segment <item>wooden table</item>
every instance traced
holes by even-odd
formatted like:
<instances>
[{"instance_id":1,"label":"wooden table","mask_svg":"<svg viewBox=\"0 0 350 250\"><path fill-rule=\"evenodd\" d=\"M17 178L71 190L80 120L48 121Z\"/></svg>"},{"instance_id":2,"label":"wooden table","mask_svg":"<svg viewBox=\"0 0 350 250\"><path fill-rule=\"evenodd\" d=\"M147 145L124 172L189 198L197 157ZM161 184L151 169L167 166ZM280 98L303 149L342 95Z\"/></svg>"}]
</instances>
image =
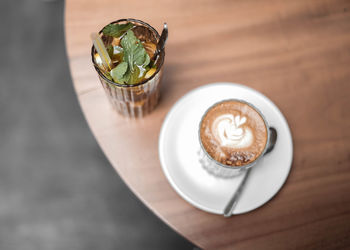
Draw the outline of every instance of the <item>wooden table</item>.
<instances>
[{"instance_id":1,"label":"wooden table","mask_svg":"<svg viewBox=\"0 0 350 250\"><path fill-rule=\"evenodd\" d=\"M75 89L84 114L93 134L112 165L134 193L158 216L178 232L200 247L214 249L321 249L350 248L350 37L350 1L301 0L295 1L272 0L268 1L249 0L231 1L160 1L68 0L66 4L65 21L67 51ZM295 154L291 173L284 187L274 199L262 207L252 212L227 219L198 210L186 202L171 188L162 171L158 157L158 135L165 116L176 100L190 90L202 85L218 81L228 81L242 83L261 91L275 102L286 116L293 134ZM168 24L170 33L166 49L166 59L161 102L154 112L142 120L128 121L116 114L110 107L90 60L90 33L98 30L109 22L124 17L134 17L148 22L160 31L165 20Z\"/></svg>"}]
</instances>

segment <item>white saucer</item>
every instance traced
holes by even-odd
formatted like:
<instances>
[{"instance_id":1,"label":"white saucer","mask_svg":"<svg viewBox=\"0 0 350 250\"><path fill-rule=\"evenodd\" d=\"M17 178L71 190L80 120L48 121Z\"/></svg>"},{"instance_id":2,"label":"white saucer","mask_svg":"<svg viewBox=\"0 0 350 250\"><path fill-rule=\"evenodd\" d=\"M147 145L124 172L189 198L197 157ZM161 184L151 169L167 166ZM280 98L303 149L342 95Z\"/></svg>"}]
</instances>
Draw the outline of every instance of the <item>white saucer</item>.
<instances>
[{"instance_id":1,"label":"white saucer","mask_svg":"<svg viewBox=\"0 0 350 250\"><path fill-rule=\"evenodd\" d=\"M278 192L285 182L290 170L293 156L293 148L291 132L283 115L274 103L262 94L252 89L242 85L230 83L215 83L200 87L191 91L177 101L166 117L161 130L159 140L159 156L162 168L169 182L179 195L194 206L205 211L217 214L223 214L224 208L242 179L243 175L228 179L224 179L212 176L203 169L198 160L198 151L200 147L198 139L198 128L201 117L208 107L217 102L224 99L235 98L246 100L256 106L264 115L270 126L275 127L278 133L278 137L274 150L265 156L259 165L253 167L243 192L233 213L238 214L245 213L255 209L266 203Z\"/></svg>"}]
</instances>

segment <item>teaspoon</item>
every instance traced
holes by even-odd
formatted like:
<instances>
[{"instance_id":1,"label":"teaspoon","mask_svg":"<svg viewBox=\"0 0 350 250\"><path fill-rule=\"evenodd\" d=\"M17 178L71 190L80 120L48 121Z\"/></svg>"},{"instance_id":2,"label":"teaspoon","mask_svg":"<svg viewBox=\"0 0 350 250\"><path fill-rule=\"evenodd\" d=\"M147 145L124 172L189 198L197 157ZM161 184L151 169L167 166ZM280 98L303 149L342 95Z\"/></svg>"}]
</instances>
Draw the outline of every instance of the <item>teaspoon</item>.
<instances>
[{"instance_id":1,"label":"teaspoon","mask_svg":"<svg viewBox=\"0 0 350 250\"><path fill-rule=\"evenodd\" d=\"M232 215L234 208L235 208L244 188L247 180L252 168L248 168L250 169L247 169L244 177L237 189L230 200L226 206L224 210L224 217L229 217ZM267 149L264 154L265 155L271 152L273 149L276 143L277 137L277 132L275 128L271 127L270 128L269 127L270 131L269 145Z\"/></svg>"}]
</instances>

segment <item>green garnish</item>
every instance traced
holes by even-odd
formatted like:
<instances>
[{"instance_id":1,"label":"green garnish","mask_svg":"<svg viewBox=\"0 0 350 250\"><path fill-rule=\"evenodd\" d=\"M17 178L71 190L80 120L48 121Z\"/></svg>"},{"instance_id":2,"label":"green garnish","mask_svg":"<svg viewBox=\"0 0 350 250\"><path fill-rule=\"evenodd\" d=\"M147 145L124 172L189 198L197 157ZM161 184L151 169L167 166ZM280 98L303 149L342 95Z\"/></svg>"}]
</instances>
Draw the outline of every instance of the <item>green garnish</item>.
<instances>
[{"instance_id":1,"label":"green garnish","mask_svg":"<svg viewBox=\"0 0 350 250\"><path fill-rule=\"evenodd\" d=\"M118 82L123 83L129 79L125 79L128 68L128 63L124 62L122 62L118 64L117 67L116 67L110 71L110 73L113 79L114 79Z\"/></svg>"},{"instance_id":2,"label":"green garnish","mask_svg":"<svg viewBox=\"0 0 350 250\"><path fill-rule=\"evenodd\" d=\"M150 58L139 39L137 39L132 30L128 30L124 36L121 41L121 45L123 48L124 55L123 58L123 62L119 63L114 69L112 69L110 73L114 81L118 83L125 84L135 84L140 78L140 71L143 78L146 66L150 63Z\"/></svg>"},{"instance_id":3,"label":"green garnish","mask_svg":"<svg viewBox=\"0 0 350 250\"><path fill-rule=\"evenodd\" d=\"M133 27L133 24L129 22L130 23L122 24L109 24L105 27L104 27L102 31L104 35L110 36L118 38L124 33Z\"/></svg>"}]
</instances>

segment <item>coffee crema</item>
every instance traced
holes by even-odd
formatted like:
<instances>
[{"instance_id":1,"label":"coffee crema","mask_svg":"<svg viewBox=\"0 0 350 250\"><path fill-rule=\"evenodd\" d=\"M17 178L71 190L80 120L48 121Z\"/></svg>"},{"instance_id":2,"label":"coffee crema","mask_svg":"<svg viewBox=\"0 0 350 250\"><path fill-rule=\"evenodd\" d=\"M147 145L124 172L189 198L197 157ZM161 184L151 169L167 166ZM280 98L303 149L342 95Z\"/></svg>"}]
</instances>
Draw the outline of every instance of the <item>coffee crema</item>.
<instances>
[{"instance_id":1,"label":"coffee crema","mask_svg":"<svg viewBox=\"0 0 350 250\"><path fill-rule=\"evenodd\" d=\"M236 100L227 100L219 103L210 108L204 116L200 125L200 140L206 152L216 161L228 166L243 166L255 161L262 153L264 151L267 141L268 134L266 125L263 118L261 116L253 107L243 102Z\"/></svg>"}]
</instances>

